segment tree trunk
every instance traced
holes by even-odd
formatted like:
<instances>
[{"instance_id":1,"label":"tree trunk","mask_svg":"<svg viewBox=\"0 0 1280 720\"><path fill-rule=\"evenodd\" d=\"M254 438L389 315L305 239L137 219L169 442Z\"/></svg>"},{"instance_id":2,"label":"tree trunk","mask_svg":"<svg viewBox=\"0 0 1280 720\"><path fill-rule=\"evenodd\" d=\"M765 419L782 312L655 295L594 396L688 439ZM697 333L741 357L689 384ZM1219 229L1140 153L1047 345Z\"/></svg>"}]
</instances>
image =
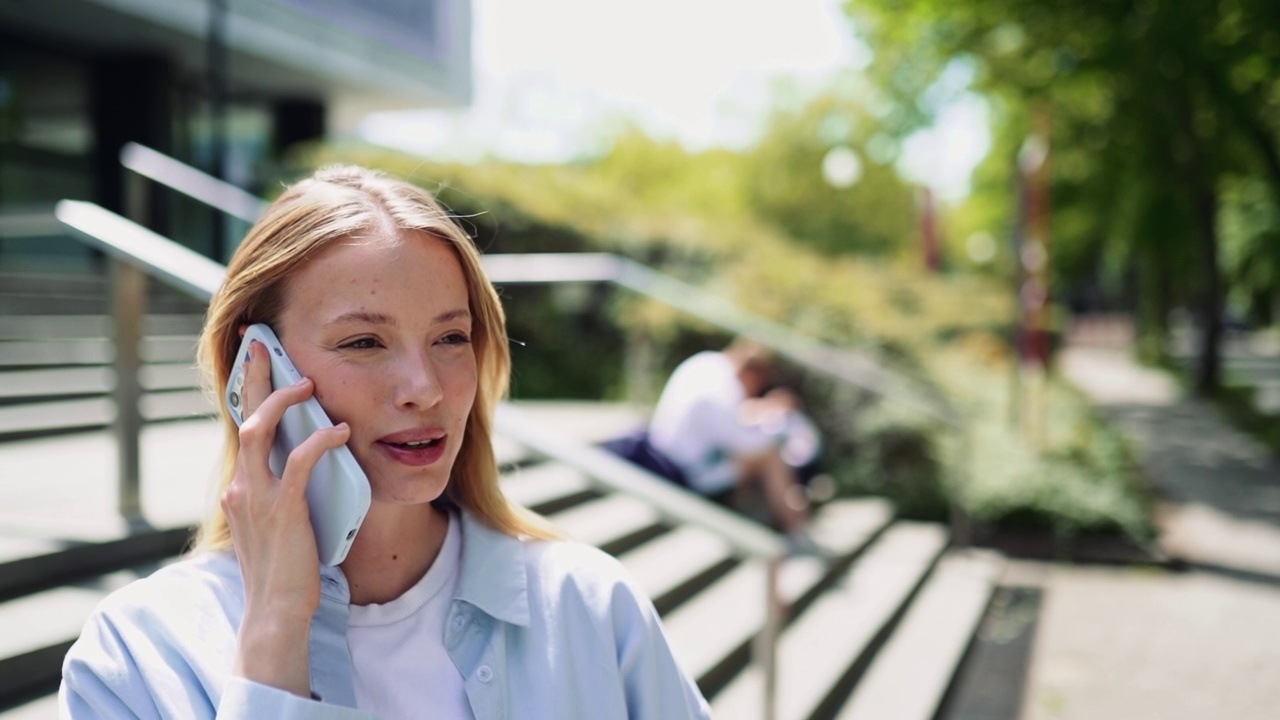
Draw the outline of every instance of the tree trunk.
<instances>
[{"instance_id":1,"label":"tree trunk","mask_svg":"<svg viewBox=\"0 0 1280 720\"><path fill-rule=\"evenodd\" d=\"M1222 320L1224 297L1218 250L1217 219L1219 208L1216 174L1211 171L1207 144L1209 140L1201 137L1196 128L1193 92L1185 87L1173 93L1172 97L1181 126L1181 142L1183 153L1178 153L1179 138L1174 138L1174 158L1182 154L1187 187L1195 220L1200 259L1202 263L1199 302L1200 335L1195 372L1194 392L1199 396L1206 397L1216 394L1220 385Z\"/></svg>"},{"instance_id":2,"label":"tree trunk","mask_svg":"<svg viewBox=\"0 0 1280 720\"><path fill-rule=\"evenodd\" d=\"M1201 258L1203 262L1203 283L1200 300L1201 331L1195 378L1195 393L1205 398L1216 393L1220 386L1222 321L1224 298L1218 255L1217 218L1219 202L1212 184L1202 174L1201 181L1192 185L1194 209L1198 219L1198 232Z\"/></svg>"}]
</instances>

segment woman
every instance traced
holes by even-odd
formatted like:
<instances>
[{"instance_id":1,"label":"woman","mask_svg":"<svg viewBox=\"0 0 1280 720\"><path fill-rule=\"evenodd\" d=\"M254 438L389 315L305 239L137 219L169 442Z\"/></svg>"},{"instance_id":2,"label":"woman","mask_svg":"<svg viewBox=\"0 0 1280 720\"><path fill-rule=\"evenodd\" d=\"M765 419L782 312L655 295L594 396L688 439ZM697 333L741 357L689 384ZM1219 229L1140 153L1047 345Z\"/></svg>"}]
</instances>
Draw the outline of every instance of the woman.
<instances>
[{"instance_id":1,"label":"woman","mask_svg":"<svg viewBox=\"0 0 1280 720\"><path fill-rule=\"evenodd\" d=\"M500 490L491 441L493 406L506 391L510 366L503 312L469 238L429 195L411 185L350 167L326 169L290 188L270 207L239 248L210 307L198 354L215 397L222 397L245 326L259 321L272 326L305 380L273 392L263 346L252 344L242 402L246 420L239 430L223 408L226 443L220 508L204 523L193 555L109 596L93 616L65 660L60 700L63 717L230 718L677 718L709 716L705 701L671 655L651 603L631 585L617 562L592 548L561 541L545 521L508 503ZM349 553L339 568L320 567L303 491L311 468L324 451L346 443L369 477L373 503ZM314 434L291 455L280 478L270 474L268 457L276 425L286 408L314 394L337 426Z\"/></svg>"}]
</instances>

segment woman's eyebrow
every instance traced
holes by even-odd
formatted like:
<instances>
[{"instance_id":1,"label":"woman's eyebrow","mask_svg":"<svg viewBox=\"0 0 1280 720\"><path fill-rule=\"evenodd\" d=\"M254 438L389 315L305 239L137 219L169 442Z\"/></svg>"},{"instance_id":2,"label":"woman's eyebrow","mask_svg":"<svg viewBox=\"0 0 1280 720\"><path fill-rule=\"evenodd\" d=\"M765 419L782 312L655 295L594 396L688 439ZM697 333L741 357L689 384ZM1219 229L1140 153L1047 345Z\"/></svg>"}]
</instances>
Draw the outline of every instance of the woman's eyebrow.
<instances>
[{"instance_id":1,"label":"woman's eyebrow","mask_svg":"<svg viewBox=\"0 0 1280 720\"><path fill-rule=\"evenodd\" d=\"M369 324L394 326L399 325L394 318L383 313L356 310L344 313L328 321L330 325L352 322ZM431 321L435 324L444 323L460 319L470 319L470 311L465 307L444 312L436 317Z\"/></svg>"},{"instance_id":2,"label":"woman's eyebrow","mask_svg":"<svg viewBox=\"0 0 1280 720\"><path fill-rule=\"evenodd\" d=\"M388 325L393 326L397 325L395 319L388 315L381 313L362 311L352 311L341 314L329 321L329 325L353 322L380 325Z\"/></svg>"}]
</instances>

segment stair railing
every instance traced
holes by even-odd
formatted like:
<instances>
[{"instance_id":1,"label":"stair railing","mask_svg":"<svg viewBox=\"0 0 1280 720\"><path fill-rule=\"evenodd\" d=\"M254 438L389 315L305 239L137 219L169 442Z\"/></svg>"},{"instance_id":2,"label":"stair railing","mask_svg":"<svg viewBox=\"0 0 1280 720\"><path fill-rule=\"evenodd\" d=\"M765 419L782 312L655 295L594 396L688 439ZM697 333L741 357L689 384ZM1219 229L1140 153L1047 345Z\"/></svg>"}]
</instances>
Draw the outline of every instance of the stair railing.
<instances>
[{"instance_id":1,"label":"stair railing","mask_svg":"<svg viewBox=\"0 0 1280 720\"><path fill-rule=\"evenodd\" d=\"M254 223L261 216L267 205L262 199L232 184L212 176L153 149L131 141L123 146L120 153L121 165L142 178L149 179L250 224ZM130 192L136 197L146 196L144 193L134 193ZM131 216L137 219L141 217L130 212Z\"/></svg>"}]
</instances>

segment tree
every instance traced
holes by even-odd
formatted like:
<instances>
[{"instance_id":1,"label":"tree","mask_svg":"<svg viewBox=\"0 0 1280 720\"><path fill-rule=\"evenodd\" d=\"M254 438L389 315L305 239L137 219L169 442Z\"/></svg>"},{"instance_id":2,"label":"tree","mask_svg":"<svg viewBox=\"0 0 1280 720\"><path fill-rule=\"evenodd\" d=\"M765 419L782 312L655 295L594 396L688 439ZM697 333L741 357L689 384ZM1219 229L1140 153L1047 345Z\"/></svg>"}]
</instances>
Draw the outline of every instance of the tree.
<instances>
[{"instance_id":1,"label":"tree","mask_svg":"<svg viewBox=\"0 0 1280 720\"><path fill-rule=\"evenodd\" d=\"M777 111L758 145L748 152L746 167L746 191L750 206L758 216L773 223L794 239L826 254L855 253L882 255L901 250L914 235L915 215L913 192L890 165L893 156L877 146L885 141L880 132L880 121L859 104L848 99L837 89L815 98L796 111ZM854 163L852 181L846 188L831 183L823 174L824 160L836 148Z\"/></svg>"},{"instance_id":2,"label":"tree","mask_svg":"<svg viewBox=\"0 0 1280 720\"><path fill-rule=\"evenodd\" d=\"M846 6L877 55L872 69L894 106L893 116L905 132L928 121L928 108L919 102L945 73L960 65L975 69L975 84L1001 110L998 147L1026 133L1032 106L1047 107L1053 118L1055 229L1056 254L1078 265L1086 255L1111 259L1113 274L1135 281L1149 329L1160 334L1169 307L1180 299L1194 299L1202 328L1195 383L1200 393L1213 393L1220 381L1219 347L1225 294L1222 243L1224 193L1241 177L1265 183L1273 198L1280 197L1280 4L1270 0L1188 0L1178 3L1149 0L850 0ZM1255 232L1242 242L1251 247L1274 241L1274 233ZM1236 253L1265 262L1276 253ZM991 162L1010 162L997 155Z\"/></svg>"}]
</instances>

